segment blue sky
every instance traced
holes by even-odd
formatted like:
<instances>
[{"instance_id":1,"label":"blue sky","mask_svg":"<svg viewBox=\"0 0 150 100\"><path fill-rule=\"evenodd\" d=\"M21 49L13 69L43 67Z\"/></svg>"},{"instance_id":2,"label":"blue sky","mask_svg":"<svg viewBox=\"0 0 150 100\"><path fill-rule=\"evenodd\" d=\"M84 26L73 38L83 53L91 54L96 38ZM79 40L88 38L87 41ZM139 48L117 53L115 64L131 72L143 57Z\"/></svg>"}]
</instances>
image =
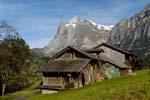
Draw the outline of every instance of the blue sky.
<instances>
[{"instance_id":1,"label":"blue sky","mask_svg":"<svg viewBox=\"0 0 150 100\"><path fill-rule=\"evenodd\" d=\"M150 0L0 0L0 20L4 20L9 24L15 26L17 30L29 45L31 49L32 48L40 48L46 46L50 40L54 37L57 31L58 26L60 22L61 21L68 20L75 16L80 16L82 20L83 19L90 19L95 21L100 24L110 25L114 25L115 24L120 20L124 18L129 18L140 11L144 8L146 4L150 2Z\"/></svg>"}]
</instances>

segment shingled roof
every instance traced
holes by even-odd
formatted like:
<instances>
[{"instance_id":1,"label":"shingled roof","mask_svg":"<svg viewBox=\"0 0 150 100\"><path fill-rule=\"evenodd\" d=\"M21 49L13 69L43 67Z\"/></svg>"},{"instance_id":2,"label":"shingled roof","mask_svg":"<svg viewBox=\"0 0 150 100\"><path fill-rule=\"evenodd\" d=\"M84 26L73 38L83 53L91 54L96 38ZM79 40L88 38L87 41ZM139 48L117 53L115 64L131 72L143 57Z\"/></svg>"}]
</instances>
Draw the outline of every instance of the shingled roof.
<instances>
[{"instance_id":1,"label":"shingled roof","mask_svg":"<svg viewBox=\"0 0 150 100\"><path fill-rule=\"evenodd\" d=\"M59 59L55 60L51 60L44 66L38 71L40 72L80 72L90 61L90 59Z\"/></svg>"}]
</instances>

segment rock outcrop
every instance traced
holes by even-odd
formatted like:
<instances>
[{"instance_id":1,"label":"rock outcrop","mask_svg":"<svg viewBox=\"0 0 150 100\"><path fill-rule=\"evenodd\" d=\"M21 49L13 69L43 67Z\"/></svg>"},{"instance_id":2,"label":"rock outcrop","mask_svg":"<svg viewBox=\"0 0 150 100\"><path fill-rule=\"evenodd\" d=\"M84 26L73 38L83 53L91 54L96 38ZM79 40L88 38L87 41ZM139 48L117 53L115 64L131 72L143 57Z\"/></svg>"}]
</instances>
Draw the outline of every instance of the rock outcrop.
<instances>
[{"instance_id":1,"label":"rock outcrop","mask_svg":"<svg viewBox=\"0 0 150 100\"><path fill-rule=\"evenodd\" d=\"M54 39L52 39L46 47L42 49L42 53L43 51L45 55L49 55L50 56L59 51L63 48L69 45L80 48L85 49L87 49L97 45L103 42L106 42L108 38L108 35L110 31L112 28L112 26L100 25L90 20L81 20L80 17L77 16L68 21L64 21L60 23L59 27Z\"/></svg>"},{"instance_id":2,"label":"rock outcrop","mask_svg":"<svg viewBox=\"0 0 150 100\"><path fill-rule=\"evenodd\" d=\"M107 42L112 45L118 46L124 49L133 51L135 53L138 55L149 56L150 54L150 5L148 4L145 8L144 10L143 10L139 13L135 15L129 19L124 19L122 20L114 26L109 35L109 38Z\"/></svg>"}]
</instances>

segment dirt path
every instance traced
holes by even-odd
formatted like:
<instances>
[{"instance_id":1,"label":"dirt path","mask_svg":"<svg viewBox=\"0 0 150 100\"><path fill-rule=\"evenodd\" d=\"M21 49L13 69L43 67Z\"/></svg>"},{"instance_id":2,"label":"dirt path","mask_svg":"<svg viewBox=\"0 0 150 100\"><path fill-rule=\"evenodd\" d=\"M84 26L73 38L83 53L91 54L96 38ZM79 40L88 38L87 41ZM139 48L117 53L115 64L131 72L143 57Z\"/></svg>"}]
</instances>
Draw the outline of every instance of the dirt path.
<instances>
[{"instance_id":1,"label":"dirt path","mask_svg":"<svg viewBox=\"0 0 150 100\"><path fill-rule=\"evenodd\" d=\"M38 89L30 93L26 94L22 96L17 97L10 100L24 100L29 97L35 95L35 93L41 92L40 91L40 89Z\"/></svg>"}]
</instances>

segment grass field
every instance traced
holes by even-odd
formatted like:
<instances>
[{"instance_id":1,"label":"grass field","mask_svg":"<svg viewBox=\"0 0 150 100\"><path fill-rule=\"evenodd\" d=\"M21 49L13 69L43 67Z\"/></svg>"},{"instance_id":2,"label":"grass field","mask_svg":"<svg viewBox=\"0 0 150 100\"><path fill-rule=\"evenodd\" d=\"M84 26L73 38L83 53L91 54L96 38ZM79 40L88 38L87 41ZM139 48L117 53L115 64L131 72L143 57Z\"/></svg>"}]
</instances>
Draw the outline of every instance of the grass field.
<instances>
[{"instance_id":1,"label":"grass field","mask_svg":"<svg viewBox=\"0 0 150 100\"><path fill-rule=\"evenodd\" d=\"M37 94L34 96L27 98L27 100L150 100L150 75L148 75L148 71L146 70L136 71L136 75L131 75L123 76L116 78L114 78L97 83L94 83L83 87L79 89L73 89L62 91L58 93L52 94L40 94L42 93Z\"/></svg>"},{"instance_id":2,"label":"grass field","mask_svg":"<svg viewBox=\"0 0 150 100\"><path fill-rule=\"evenodd\" d=\"M28 88L24 90L13 93L7 94L3 96L0 96L0 100L6 100L14 98L20 96L24 95L33 91L34 91L41 82L40 80L38 81L33 84Z\"/></svg>"}]
</instances>

